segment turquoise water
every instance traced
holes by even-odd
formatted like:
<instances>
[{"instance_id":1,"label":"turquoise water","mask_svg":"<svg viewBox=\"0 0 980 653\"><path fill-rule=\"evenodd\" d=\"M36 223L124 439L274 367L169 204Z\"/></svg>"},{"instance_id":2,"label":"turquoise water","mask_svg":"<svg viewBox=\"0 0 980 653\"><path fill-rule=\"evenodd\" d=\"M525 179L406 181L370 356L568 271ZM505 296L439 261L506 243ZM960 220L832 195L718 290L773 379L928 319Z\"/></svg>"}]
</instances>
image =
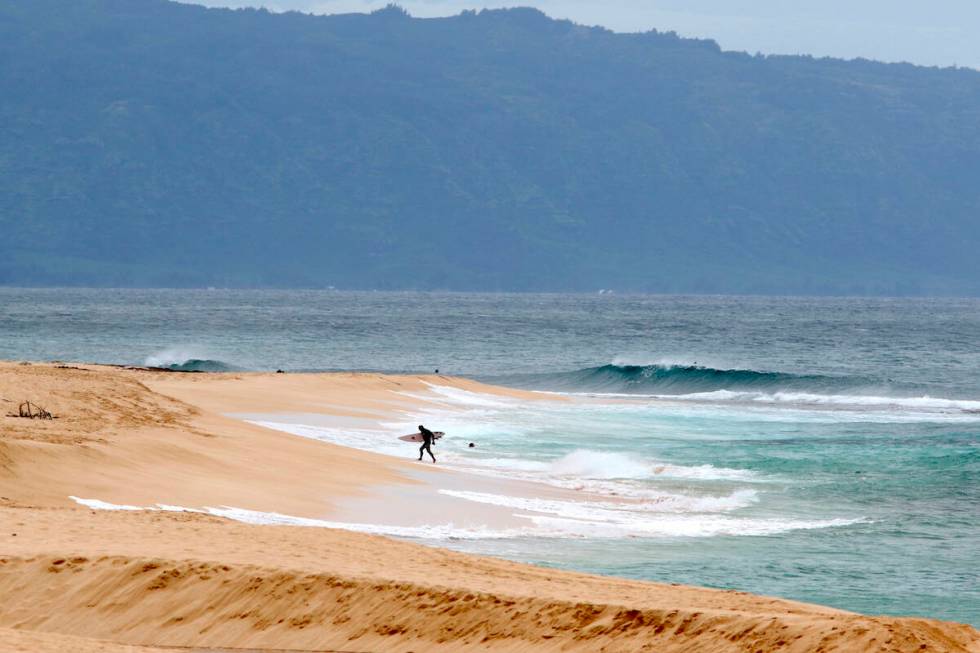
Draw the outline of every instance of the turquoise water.
<instances>
[{"instance_id":1,"label":"turquoise water","mask_svg":"<svg viewBox=\"0 0 980 653\"><path fill-rule=\"evenodd\" d=\"M580 474L625 495L644 491L682 497L720 497L738 506L692 509L695 524L671 522L654 536L570 538L557 547L544 542L537 549L520 542L467 540L459 548L549 565L638 578L737 588L828 604L864 612L937 616L976 624L980 618L980 596L977 516L980 503L980 424L971 417L882 410L861 412L706 405L686 407L640 400L625 406L571 407L548 411L481 410L482 427L466 429L465 418L440 424L465 439L492 440L493 456L510 455L526 460L554 461L584 448L623 456L594 460L592 468ZM843 523L839 526L794 528L793 523ZM498 435L485 423L501 422ZM737 502L747 492L755 501ZM659 463L675 467L657 473ZM670 536L671 527L688 536ZM735 523L714 523L719 516Z\"/></svg>"},{"instance_id":2,"label":"turquoise water","mask_svg":"<svg viewBox=\"0 0 980 653\"><path fill-rule=\"evenodd\" d=\"M447 465L636 499L644 505L629 512L542 503L551 537L492 537L440 540L444 545L570 569L768 593L873 613L922 615L980 624L980 300L906 300L349 293L292 291L120 291L0 289L0 357L186 366L202 369L358 369L443 372L569 395L574 400L563 405L503 401L444 390L445 408L420 417L451 435L441 447ZM502 501L501 497L473 496L474 502Z\"/></svg>"}]
</instances>

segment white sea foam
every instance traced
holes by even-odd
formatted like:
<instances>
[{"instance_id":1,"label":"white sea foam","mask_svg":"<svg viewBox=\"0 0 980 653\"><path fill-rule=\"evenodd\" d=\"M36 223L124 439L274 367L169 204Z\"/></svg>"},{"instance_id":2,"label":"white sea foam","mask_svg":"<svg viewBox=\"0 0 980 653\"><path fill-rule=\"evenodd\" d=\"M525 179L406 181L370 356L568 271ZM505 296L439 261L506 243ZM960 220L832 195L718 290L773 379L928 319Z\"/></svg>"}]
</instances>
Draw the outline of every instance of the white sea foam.
<instances>
[{"instance_id":1,"label":"white sea foam","mask_svg":"<svg viewBox=\"0 0 980 653\"><path fill-rule=\"evenodd\" d=\"M693 357L656 357L641 355L636 356L623 355L612 358L610 364L619 367L648 367L657 366L665 368L678 368L701 367L716 369L742 369L740 365L735 365L729 362L718 359L701 357L697 359Z\"/></svg>"},{"instance_id":2,"label":"white sea foam","mask_svg":"<svg viewBox=\"0 0 980 653\"><path fill-rule=\"evenodd\" d=\"M712 400L723 401L747 401L769 403L782 403L802 405L838 405L842 406L900 408L967 411L972 410L980 410L980 401L939 398L927 396L913 397L900 397L865 395L829 395L813 393L780 391L772 393L741 391L718 390L713 392L695 393L684 395L655 395L659 398L668 398L708 401Z\"/></svg>"},{"instance_id":3,"label":"white sea foam","mask_svg":"<svg viewBox=\"0 0 980 653\"><path fill-rule=\"evenodd\" d=\"M759 475L749 470L721 468L710 465L686 466L648 460L622 453L579 449L553 460L546 460L510 457L479 457L444 448L440 460L458 469L472 473L539 482L569 489L585 490L620 496L646 497L657 496L646 489L617 481L634 481L664 479L680 479L710 481L760 481ZM402 457L409 451L414 456L414 450L396 440L394 435L406 429L385 425L388 432L350 428L346 429L256 420L250 420L250 423L304 437L355 448Z\"/></svg>"},{"instance_id":4,"label":"white sea foam","mask_svg":"<svg viewBox=\"0 0 980 653\"><path fill-rule=\"evenodd\" d=\"M475 502L571 518L613 522L630 521L646 513L705 513L733 511L750 505L759 500L754 490L743 489L726 496L693 496L663 493L655 498L638 502L572 501L443 489L438 492L442 494Z\"/></svg>"},{"instance_id":5,"label":"white sea foam","mask_svg":"<svg viewBox=\"0 0 980 653\"><path fill-rule=\"evenodd\" d=\"M457 526L452 523L414 526L354 523L323 520L299 517L275 513L254 511L230 507L206 508L208 513L241 522L260 525L285 525L330 528L373 534L415 539L434 540L467 539L505 539L530 536L534 533L529 528L507 529L494 529L484 526Z\"/></svg>"},{"instance_id":6,"label":"white sea foam","mask_svg":"<svg viewBox=\"0 0 980 653\"><path fill-rule=\"evenodd\" d=\"M876 408L885 410L904 409L927 411L947 412L951 411L980 413L980 401L974 400L951 399L926 396L914 397L900 397L865 395L833 395L799 392L774 392L716 390L683 394L645 394L633 393L567 392L555 394L599 398L654 399L668 401L679 401L713 403L748 403L799 406L836 407L858 409Z\"/></svg>"},{"instance_id":7,"label":"white sea foam","mask_svg":"<svg viewBox=\"0 0 980 653\"><path fill-rule=\"evenodd\" d=\"M86 499L73 496L68 496L77 503L95 510L132 511L136 511L145 510L142 507L122 504L114 504L95 499Z\"/></svg>"},{"instance_id":8,"label":"white sea foam","mask_svg":"<svg viewBox=\"0 0 980 653\"><path fill-rule=\"evenodd\" d=\"M452 523L432 525L411 526L354 523L323 520L286 515L281 513L256 511L226 506L195 509L163 504L148 507L114 504L95 499L88 499L70 496L77 503L93 509L115 511L153 511L186 512L208 514L254 525L283 525L328 528L414 539L432 540L495 539L507 539L521 537L544 536L559 537L560 532L544 533L532 527L505 529L492 529L484 526L472 527L456 526Z\"/></svg>"},{"instance_id":9,"label":"white sea foam","mask_svg":"<svg viewBox=\"0 0 980 653\"><path fill-rule=\"evenodd\" d=\"M708 464L693 466L687 466L668 464L663 464L655 466L655 473L658 477L710 481L756 481L761 479L755 471L740 469L721 468Z\"/></svg>"},{"instance_id":10,"label":"white sea foam","mask_svg":"<svg viewBox=\"0 0 980 653\"><path fill-rule=\"evenodd\" d=\"M280 431L307 438L354 448L392 455L404 455L407 450L405 443L399 443L394 434L374 429L341 428L277 422L261 420L245 420L250 423L267 428Z\"/></svg>"},{"instance_id":11,"label":"white sea foam","mask_svg":"<svg viewBox=\"0 0 980 653\"><path fill-rule=\"evenodd\" d=\"M522 479L535 478L547 473L553 465L545 461L504 457L498 458L479 458L455 456L451 454L449 459L457 466L467 471L488 473L494 475L504 475L509 476L516 475Z\"/></svg>"},{"instance_id":12,"label":"white sea foam","mask_svg":"<svg viewBox=\"0 0 980 653\"><path fill-rule=\"evenodd\" d=\"M568 536L603 538L644 537L710 537L723 535L740 536L759 536L772 535L795 530L806 530L848 526L859 523L867 523L866 519L835 519L817 520L738 518L715 515L668 515L649 517L629 523L608 523L535 515L516 515L527 519L544 530L558 532Z\"/></svg>"},{"instance_id":13,"label":"white sea foam","mask_svg":"<svg viewBox=\"0 0 980 653\"><path fill-rule=\"evenodd\" d=\"M591 479L634 479L647 477L653 474L652 465L628 455L612 452L595 451L580 449L567 454L556 460L550 464L549 473L558 476L572 476Z\"/></svg>"},{"instance_id":14,"label":"white sea foam","mask_svg":"<svg viewBox=\"0 0 980 653\"><path fill-rule=\"evenodd\" d=\"M414 526L338 522L230 507L207 507L202 510L162 504L150 507L114 504L95 499L87 499L71 496L77 503L97 510L152 511L162 510L204 513L250 524L331 528L372 534L433 541L492 539L589 537L602 538L643 537L708 537L722 535L761 536L794 530L839 527L868 521L864 519L838 519L816 520L737 518L719 515L652 515L584 506L577 517L516 513L516 517L527 519L533 525L525 528L494 529L484 526L457 526L452 523ZM536 508L558 508L541 502ZM568 506L559 508L567 514Z\"/></svg>"},{"instance_id":15,"label":"white sea foam","mask_svg":"<svg viewBox=\"0 0 980 653\"><path fill-rule=\"evenodd\" d=\"M512 537L649 537L771 534L788 530L842 526L859 520L847 519L760 518L736 512L760 502L759 483L774 480L749 470L702 465L680 465L620 451L575 449L556 456L547 449L562 438L570 442L604 428L621 429L637 423L629 413L639 408L618 404L552 404L500 398L434 385L412 420L387 422L372 428L342 428L258 421L260 425L319 440L398 456L415 455L394 437L414 428L416 422L437 424L453 436L436 450L441 464L470 473L535 482L583 492L583 501L444 489L439 492L457 499L507 508L530 521L528 528L504 531L479 528L458 529L449 524L425 526L400 526L297 521L289 516L232 512L230 508L208 509L212 513L260 523L298 523L425 539ZM613 437L609 444L622 447L629 432ZM637 416L643 424L651 407L641 407ZM469 439L480 441L479 450L464 448Z\"/></svg>"},{"instance_id":16,"label":"white sea foam","mask_svg":"<svg viewBox=\"0 0 980 653\"><path fill-rule=\"evenodd\" d=\"M509 397L474 392L459 388L426 383L430 392L437 397L449 403L469 407L485 407L500 408L513 406L519 402ZM401 393L412 398L420 398L431 400L433 396L423 396L410 393Z\"/></svg>"},{"instance_id":17,"label":"white sea foam","mask_svg":"<svg viewBox=\"0 0 980 653\"><path fill-rule=\"evenodd\" d=\"M980 401L970 400L958 400L926 396L914 397L863 396L841 395L824 395L805 393L778 392L768 396L761 395L753 400L761 401L786 402L800 404L812 403L817 404L836 404L858 406L875 406L920 409L971 411L980 411Z\"/></svg>"},{"instance_id":18,"label":"white sea foam","mask_svg":"<svg viewBox=\"0 0 980 653\"><path fill-rule=\"evenodd\" d=\"M213 357L207 355L199 348L192 346L177 346L164 349L154 353L146 357L144 364L151 367L167 367L173 365L179 365L191 360L206 360Z\"/></svg>"}]
</instances>

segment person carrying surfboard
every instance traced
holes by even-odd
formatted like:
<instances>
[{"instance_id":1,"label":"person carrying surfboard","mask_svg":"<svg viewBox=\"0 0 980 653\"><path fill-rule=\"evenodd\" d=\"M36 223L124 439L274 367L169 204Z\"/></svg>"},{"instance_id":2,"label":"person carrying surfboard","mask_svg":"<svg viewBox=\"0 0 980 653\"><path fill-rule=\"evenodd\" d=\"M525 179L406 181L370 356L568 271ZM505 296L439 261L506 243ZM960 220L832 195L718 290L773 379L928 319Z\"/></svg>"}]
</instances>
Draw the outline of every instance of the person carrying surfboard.
<instances>
[{"instance_id":1,"label":"person carrying surfboard","mask_svg":"<svg viewBox=\"0 0 980 653\"><path fill-rule=\"evenodd\" d=\"M419 459L420 462L423 458L423 452L427 451L435 464L436 460L431 450L431 446L436 439L434 433L427 429L423 425L419 425L418 427L423 439L423 443L420 448Z\"/></svg>"}]
</instances>

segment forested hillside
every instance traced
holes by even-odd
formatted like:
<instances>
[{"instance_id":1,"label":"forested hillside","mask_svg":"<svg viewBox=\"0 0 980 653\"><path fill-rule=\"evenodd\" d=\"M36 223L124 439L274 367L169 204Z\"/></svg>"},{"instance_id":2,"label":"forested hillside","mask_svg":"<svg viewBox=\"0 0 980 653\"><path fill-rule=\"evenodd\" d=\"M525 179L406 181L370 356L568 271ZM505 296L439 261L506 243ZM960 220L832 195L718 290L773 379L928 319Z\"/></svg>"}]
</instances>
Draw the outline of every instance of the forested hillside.
<instances>
[{"instance_id":1,"label":"forested hillside","mask_svg":"<svg viewBox=\"0 0 980 653\"><path fill-rule=\"evenodd\" d=\"M0 3L0 285L272 286L508 290L899 294L980 294L980 72L800 57L759 57L721 51L715 43L660 33L620 34L553 20L531 9L472 12L445 19L413 19L395 7L371 15L321 16L207 9L159 0L5 0Z\"/></svg>"}]
</instances>

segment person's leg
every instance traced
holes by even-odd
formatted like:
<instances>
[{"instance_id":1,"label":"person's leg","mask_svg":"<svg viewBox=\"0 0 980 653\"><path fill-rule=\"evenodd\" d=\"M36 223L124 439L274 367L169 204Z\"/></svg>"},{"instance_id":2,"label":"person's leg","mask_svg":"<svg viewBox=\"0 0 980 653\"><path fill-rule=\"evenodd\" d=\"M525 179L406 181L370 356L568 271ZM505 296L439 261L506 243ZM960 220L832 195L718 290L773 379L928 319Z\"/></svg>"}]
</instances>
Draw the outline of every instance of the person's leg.
<instances>
[{"instance_id":1,"label":"person's leg","mask_svg":"<svg viewBox=\"0 0 980 653\"><path fill-rule=\"evenodd\" d=\"M419 456L418 460L421 461L423 457L423 453L427 445L423 442L423 443L420 447L419 452Z\"/></svg>"},{"instance_id":2,"label":"person's leg","mask_svg":"<svg viewBox=\"0 0 980 653\"><path fill-rule=\"evenodd\" d=\"M426 451L427 450L431 458L433 463L435 463L436 459L434 455L431 450L431 445L427 443L426 447Z\"/></svg>"}]
</instances>

